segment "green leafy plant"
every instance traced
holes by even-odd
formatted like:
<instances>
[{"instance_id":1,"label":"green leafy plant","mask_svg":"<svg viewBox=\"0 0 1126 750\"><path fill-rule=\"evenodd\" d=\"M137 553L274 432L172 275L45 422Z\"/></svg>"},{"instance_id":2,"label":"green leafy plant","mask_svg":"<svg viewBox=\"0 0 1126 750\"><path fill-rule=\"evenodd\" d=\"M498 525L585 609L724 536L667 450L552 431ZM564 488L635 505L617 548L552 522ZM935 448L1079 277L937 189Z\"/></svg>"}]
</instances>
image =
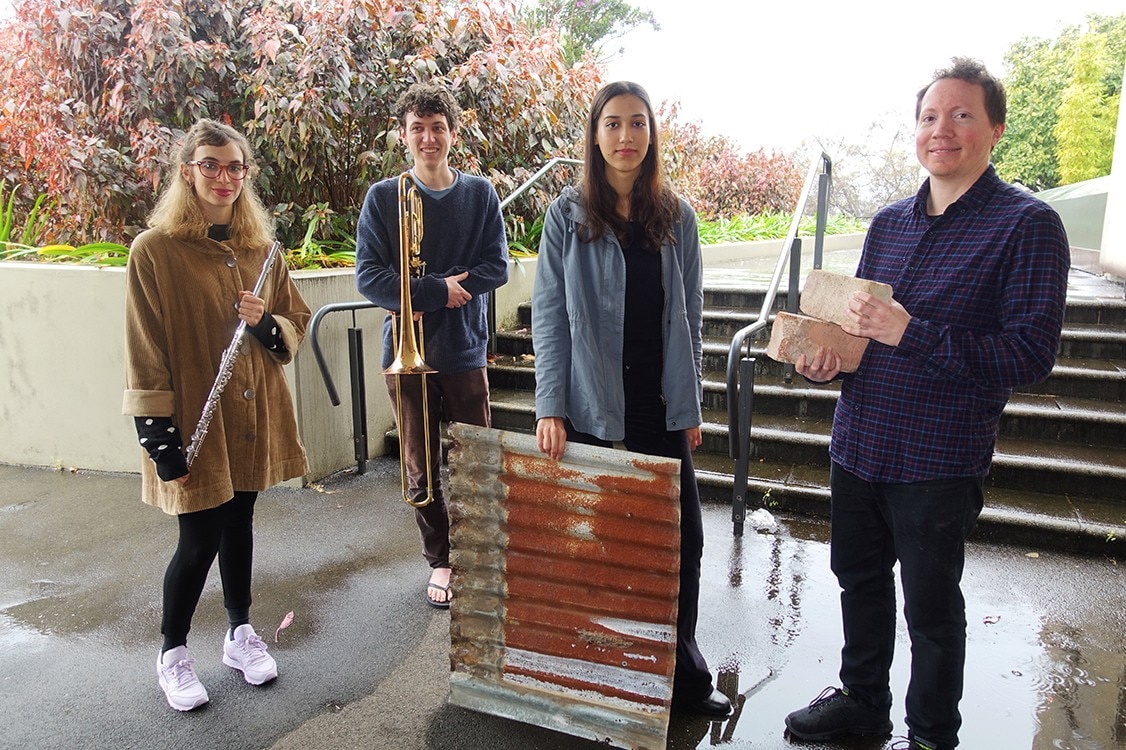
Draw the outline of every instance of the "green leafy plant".
<instances>
[{"instance_id":1,"label":"green leafy plant","mask_svg":"<svg viewBox=\"0 0 1126 750\"><path fill-rule=\"evenodd\" d=\"M297 0L267 4L254 0L217 0L207 3L178 0L98 0L96 12L67 0L14 0L11 14L0 25L0 174L11 175L28 189L50 195L55 206L46 230L53 240L77 245L88 240L128 240L139 231L168 172L168 156L179 135L204 115L233 124L248 135L261 167L252 177L268 205L287 205L296 213L321 202L353 227L367 186L408 166L391 108L397 97L414 81L440 79L449 84L466 113L452 161L457 168L487 176L504 196L549 158L574 152L583 132L586 109L602 78L597 66L585 62L569 66L557 31L532 32L517 20L513 6L503 0ZM541 214L562 184L554 177L521 197L511 209L531 219ZM289 247L301 245L307 229L293 215L281 224L281 240Z\"/></svg>"},{"instance_id":2,"label":"green leafy plant","mask_svg":"<svg viewBox=\"0 0 1126 750\"><path fill-rule=\"evenodd\" d=\"M544 223L544 217L537 218L530 228L525 228L525 223L521 217L517 217L509 231L509 253L512 258L531 257L537 256Z\"/></svg>"},{"instance_id":3,"label":"green leafy plant","mask_svg":"<svg viewBox=\"0 0 1126 750\"><path fill-rule=\"evenodd\" d=\"M1111 157L1126 58L1126 14L1110 15L1089 14L1082 25L1063 27L1055 38L1024 37L1009 47L1004 62L1008 107L1005 133L992 154L999 175L1005 180L1020 182L1036 192L1107 171Z\"/></svg>"},{"instance_id":4,"label":"green leafy plant","mask_svg":"<svg viewBox=\"0 0 1126 750\"><path fill-rule=\"evenodd\" d=\"M0 214L0 245L7 245L17 244L25 248L33 244L47 224L49 211L46 204L47 196L43 194L38 195L28 213L22 232L18 241L13 239L12 235L15 230L15 213L19 185L13 187L3 205L3 210ZM0 200L2 200L6 184L0 180Z\"/></svg>"},{"instance_id":5,"label":"green leafy plant","mask_svg":"<svg viewBox=\"0 0 1126 750\"><path fill-rule=\"evenodd\" d=\"M702 245L707 245L762 240L781 239L786 236L792 219L790 215L783 213L765 213L753 215L740 215L725 219L718 219L713 221L701 220L698 227ZM859 219L837 214L829 217L826 226L826 234L842 234L865 231L866 223ZM816 229L815 217L806 216L799 223L799 236L812 236Z\"/></svg>"},{"instance_id":6,"label":"green leafy plant","mask_svg":"<svg viewBox=\"0 0 1126 750\"><path fill-rule=\"evenodd\" d=\"M81 263L104 266L124 266L128 259L129 248L119 243L105 241L84 244L77 247L65 244L52 244L39 247L33 247L9 242L6 249L0 251L0 260L22 260L46 262Z\"/></svg>"},{"instance_id":7,"label":"green leafy plant","mask_svg":"<svg viewBox=\"0 0 1126 750\"><path fill-rule=\"evenodd\" d=\"M536 0L530 3L521 3L517 10L519 17L535 29L556 28L560 30L568 64L572 64L581 60L588 54L596 58L604 57L604 50L607 44L639 26L647 25L656 30L661 30L653 12L635 7L624 0Z\"/></svg>"},{"instance_id":8,"label":"green leafy plant","mask_svg":"<svg viewBox=\"0 0 1126 750\"><path fill-rule=\"evenodd\" d=\"M320 203L309 206L304 212L302 218L307 224L305 234L299 246L289 251L285 256L291 268L301 269L354 266L356 258L356 242L350 226L344 227L340 217L334 213L327 203ZM326 227L325 236L320 239L316 239L317 231L322 225Z\"/></svg>"}]
</instances>

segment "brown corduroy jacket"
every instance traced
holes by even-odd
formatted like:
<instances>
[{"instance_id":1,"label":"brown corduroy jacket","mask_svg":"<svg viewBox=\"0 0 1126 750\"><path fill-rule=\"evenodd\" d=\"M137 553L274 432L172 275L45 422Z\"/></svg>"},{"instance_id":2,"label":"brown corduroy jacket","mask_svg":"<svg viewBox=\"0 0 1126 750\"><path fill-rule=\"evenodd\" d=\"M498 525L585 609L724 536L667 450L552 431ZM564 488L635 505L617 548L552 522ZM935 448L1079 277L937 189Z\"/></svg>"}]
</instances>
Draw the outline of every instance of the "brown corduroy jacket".
<instances>
[{"instance_id":1,"label":"brown corduroy jacket","mask_svg":"<svg viewBox=\"0 0 1126 750\"><path fill-rule=\"evenodd\" d=\"M266 257L267 248L237 254L225 243L209 240L180 240L150 229L133 241L128 262L125 332L126 387L122 413L132 416L170 416L181 432L186 449L218 372L223 352L231 342L239 322L236 309L240 290L253 290ZM292 359L304 337L311 313L279 258L259 294L276 321L287 350L281 358L270 352L248 331L244 334L235 366L186 483L161 481L147 453L142 448L142 500L173 515L218 507L233 497L234 491L261 491L281 481L303 475L308 464L298 432L293 402L282 366Z\"/></svg>"}]
</instances>

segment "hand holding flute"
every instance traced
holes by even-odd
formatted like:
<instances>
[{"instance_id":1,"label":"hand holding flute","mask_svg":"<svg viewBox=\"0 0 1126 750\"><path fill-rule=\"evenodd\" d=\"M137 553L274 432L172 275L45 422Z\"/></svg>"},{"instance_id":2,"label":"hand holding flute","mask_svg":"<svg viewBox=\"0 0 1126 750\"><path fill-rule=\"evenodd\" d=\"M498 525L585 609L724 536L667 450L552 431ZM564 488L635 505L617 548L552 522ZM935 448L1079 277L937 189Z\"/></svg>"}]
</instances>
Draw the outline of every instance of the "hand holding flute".
<instances>
[{"instance_id":1,"label":"hand holding flute","mask_svg":"<svg viewBox=\"0 0 1126 750\"><path fill-rule=\"evenodd\" d=\"M223 391L232 376L235 364L240 352L240 343L247 327L261 321L265 310L264 302L259 296L266 280L276 260L281 255L281 243L275 241L271 247L256 283L253 292L240 292L238 308L240 322L237 327L232 340L223 354L217 376L205 403L200 419L193 433L186 452L187 465L189 470L198 454L200 446L205 438Z\"/></svg>"}]
</instances>

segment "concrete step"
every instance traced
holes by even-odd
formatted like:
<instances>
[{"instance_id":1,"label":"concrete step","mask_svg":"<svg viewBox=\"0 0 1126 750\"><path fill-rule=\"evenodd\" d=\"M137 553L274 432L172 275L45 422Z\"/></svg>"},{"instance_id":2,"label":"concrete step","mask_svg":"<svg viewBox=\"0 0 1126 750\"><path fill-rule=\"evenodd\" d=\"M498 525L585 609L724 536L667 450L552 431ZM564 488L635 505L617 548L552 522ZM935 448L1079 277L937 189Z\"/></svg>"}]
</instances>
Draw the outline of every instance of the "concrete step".
<instances>
[{"instance_id":1,"label":"concrete step","mask_svg":"<svg viewBox=\"0 0 1126 750\"><path fill-rule=\"evenodd\" d=\"M1095 446L1052 438L1036 440L1002 434L998 439L990 481L995 486L1020 490L1041 491L1110 498L1114 488L1126 487L1126 452L1121 449L1121 442ZM783 416L755 412L750 431L752 463L766 462L827 468L829 464L828 450L832 423L832 416ZM534 394L530 391L514 391L491 387L493 425L499 428L532 431L534 417ZM734 474L734 461L728 457L729 442L726 412L707 410L704 416L702 453L718 455L725 464L727 473ZM1013 405L1019 418L1033 411L1045 411L1044 406L1022 401ZM1095 414L1110 421L1108 429L1126 433L1122 414L1109 415ZM1126 513L1126 492L1114 498L1122 501Z\"/></svg>"},{"instance_id":2,"label":"concrete step","mask_svg":"<svg viewBox=\"0 0 1126 750\"><path fill-rule=\"evenodd\" d=\"M1057 393L1015 393L1004 410L1000 426L1000 437L1024 437L1064 444L1077 444L1106 448L1119 448L1126 444L1126 403ZM839 385L812 386L799 377L787 384L779 372L756 373L753 408L755 422L762 416L831 421L839 392ZM525 358L502 358L497 359L490 368L489 376L495 399L512 397L497 395L507 391L524 391L530 401L535 385L533 360ZM721 415L716 419L726 425L727 397L725 372L706 372L704 376L704 409ZM1111 382L1112 390L1117 393L1122 384ZM1084 384L1088 377L1085 370L1080 370Z\"/></svg>"},{"instance_id":3,"label":"concrete step","mask_svg":"<svg viewBox=\"0 0 1126 750\"><path fill-rule=\"evenodd\" d=\"M749 289L734 289L730 287L704 287L705 321L729 319L740 322L744 325L757 319L761 310L766 291L765 287ZM1092 325L1119 331L1126 331L1126 299L1097 296L1075 296L1070 289L1064 321L1065 328L1079 328ZM518 307L519 327L531 327L531 306L529 302ZM786 309L788 294L780 288L771 309L775 312Z\"/></svg>"},{"instance_id":4,"label":"concrete step","mask_svg":"<svg viewBox=\"0 0 1126 750\"><path fill-rule=\"evenodd\" d=\"M974 534L976 539L1026 545L1036 549L1057 549L1088 554L1115 554L1122 540L1126 540L1126 505L1107 498L1085 497L1080 494L1011 489L989 482L985 488L985 506ZM756 509L822 518L829 517L828 467L768 460L752 462L746 498L748 515ZM705 503L731 504L733 489L733 461L725 455L696 452L694 459L701 498ZM494 427L531 432L531 404L522 400L494 413ZM394 432L388 434L389 449L397 451L397 437Z\"/></svg>"},{"instance_id":5,"label":"concrete step","mask_svg":"<svg viewBox=\"0 0 1126 750\"><path fill-rule=\"evenodd\" d=\"M1048 381L1014 393L1003 414L979 533L1013 541L1098 553L1106 549L1108 537L1126 537L1126 403L1126 306L1121 287L1074 271L1069 281L1069 299L1058 360ZM811 386L798 376L786 383L783 366L765 356L766 333L745 354L755 357L754 415L750 433L752 455L748 494L748 510L761 507L817 516L828 515L828 444L839 385ZM766 287L740 288L739 279L725 279L723 270L705 269L704 356L704 442L695 457L702 496L712 502L731 503L734 463L728 454L726 370L732 334L758 319ZM534 428L534 358L530 329L530 305L524 305L517 328L497 334L498 355L490 367L494 427L531 432ZM785 309L786 293L780 292L772 310Z\"/></svg>"},{"instance_id":6,"label":"concrete step","mask_svg":"<svg viewBox=\"0 0 1126 750\"><path fill-rule=\"evenodd\" d=\"M1064 328L1058 360L1047 382L1021 389L1031 393L1103 399L1120 402L1126 401L1126 327L1116 328L1103 323L1082 323ZM747 323L731 326L731 332L722 335L708 334L703 338L704 371L726 372L733 332ZM533 354L531 328L523 327L497 332L497 353L518 359ZM752 342L745 353L756 358L756 373L780 375L784 367L765 355L766 341Z\"/></svg>"}]
</instances>

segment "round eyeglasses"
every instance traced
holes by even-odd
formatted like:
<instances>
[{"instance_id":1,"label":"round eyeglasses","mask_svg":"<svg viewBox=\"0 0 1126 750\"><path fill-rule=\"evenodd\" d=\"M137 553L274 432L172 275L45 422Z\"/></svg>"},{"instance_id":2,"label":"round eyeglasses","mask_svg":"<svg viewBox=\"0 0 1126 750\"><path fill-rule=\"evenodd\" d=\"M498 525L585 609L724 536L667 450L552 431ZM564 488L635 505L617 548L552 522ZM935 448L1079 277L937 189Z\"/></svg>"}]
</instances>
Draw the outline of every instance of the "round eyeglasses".
<instances>
[{"instance_id":1,"label":"round eyeglasses","mask_svg":"<svg viewBox=\"0 0 1126 750\"><path fill-rule=\"evenodd\" d=\"M248 165L242 163L234 162L225 165L212 160L199 160L186 162L189 165L196 165L201 175L209 179L214 179L219 177L222 172L226 172L229 178L236 181L239 181L245 178L249 169Z\"/></svg>"}]
</instances>

